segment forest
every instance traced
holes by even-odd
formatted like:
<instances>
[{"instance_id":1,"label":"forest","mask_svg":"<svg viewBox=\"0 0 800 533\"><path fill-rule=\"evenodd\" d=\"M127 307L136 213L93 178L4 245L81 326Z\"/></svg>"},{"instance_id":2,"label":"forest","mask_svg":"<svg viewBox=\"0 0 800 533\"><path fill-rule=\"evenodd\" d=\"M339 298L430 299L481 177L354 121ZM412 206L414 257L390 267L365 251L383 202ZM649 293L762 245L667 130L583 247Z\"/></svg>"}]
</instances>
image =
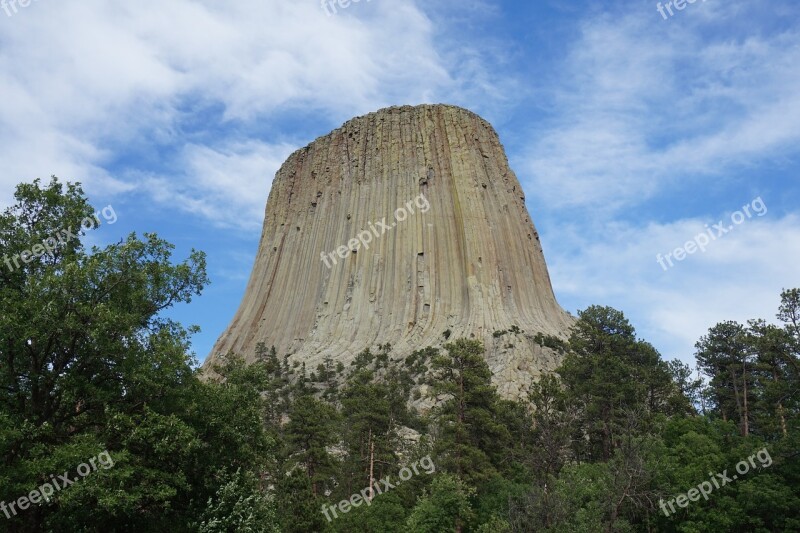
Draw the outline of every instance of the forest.
<instances>
[{"instance_id":1,"label":"forest","mask_svg":"<svg viewBox=\"0 0 800 533\"><path fill-rule=\"evenodd\" d=\"M0 258L26 257L16 268L0 262L0 531L343 532L757 532L800 531L800 288L788 288L780 294L775 316L718 323L696 342L695 366L663 359L619 310L597 304L582 310L568 340L513 328L493 333L498 337L530 335L563 358L555 373L541 376L525 397L513 402L498 395L480 342L442 332L442 348L424 346L402 358L386 343L363 350L349 366L329 359L313 369L262 344L255 354L227 354L209 376L200 371L189 347L195 328L164 317L174 305L189 304L209 284L204 253L195 250L184 259L173 259L174 246L149 232L101 248L86 249L81 221L95 214L80 185L55 180L18 185L15 204L0 215ZM67 229L76 235L35 256L23 253Z\"/></svg>"}]
</instances>

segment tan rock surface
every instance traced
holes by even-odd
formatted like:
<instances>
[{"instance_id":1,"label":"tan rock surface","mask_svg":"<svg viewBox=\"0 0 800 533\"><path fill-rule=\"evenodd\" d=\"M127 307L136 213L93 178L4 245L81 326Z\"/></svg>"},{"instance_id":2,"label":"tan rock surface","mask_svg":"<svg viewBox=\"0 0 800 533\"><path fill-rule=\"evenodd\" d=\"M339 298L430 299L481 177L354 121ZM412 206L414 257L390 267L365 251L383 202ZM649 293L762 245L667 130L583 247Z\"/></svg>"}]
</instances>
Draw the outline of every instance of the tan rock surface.
<instances>
[{"instance_id":1,"label":"tan rock surface","mask_svg":"<svg viewBox=\"0 0 800 533\"><path fill-rule=\"evenodd\" d=\"M261 341L313 369L327 356L347 364L362 349L389 342L393 347L393 358L429 345L441 346L445 329L452 332L451 338L472 337L485 341L488 362L502 393L510 398L525 391L533 377L558 365L558 355L532 341L537 332L562 337L575 320L560 308L554 297L539 238L524 203L524 194L493 128L476 114L453 106L427 105L389 108L354 119L292 154L277 173L268 199L261 243L243 301L231 324L217 342L207 364L219 354L233 351L252 359L255 345ZM372 240L368 249L360 245L343 260L334 252L362 232L380 228L382 219L392 228ZM493 331L506 330L515 324L525 332L493 338ZM394 217L398 207L410 212L403 222Z\"/></svg>"}]
</instances>

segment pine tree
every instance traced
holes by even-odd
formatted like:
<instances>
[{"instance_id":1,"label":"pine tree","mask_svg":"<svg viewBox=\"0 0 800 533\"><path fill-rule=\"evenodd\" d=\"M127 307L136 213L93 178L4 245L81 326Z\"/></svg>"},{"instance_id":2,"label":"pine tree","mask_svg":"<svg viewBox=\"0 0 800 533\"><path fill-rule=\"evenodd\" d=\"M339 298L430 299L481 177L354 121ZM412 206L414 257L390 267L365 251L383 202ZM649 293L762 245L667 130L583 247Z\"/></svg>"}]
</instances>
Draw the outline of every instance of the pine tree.
<instances>
[{"instance_id":1,"label":"pine tree","mask_svg":"<svg viewBox=\"0 0 800 533\"><path fill-rule=\"evenodd\" d=\"M622 312L609 307L592 306L580 312L569 342L570 350L557 370L570 400L579 411L577 432L587 438L574 440L577 458L608 461L622 436L630 411L637 411L648 420L657 413L670 413L678 405L679 410L688 409L687 403L672 380L668 365L662 361L657 351L648 343L636 340L635 331Z\"/></svg>"},{"instance_id":2,"label":"pine tree","mask_svg":"<svg viewBox=\"0 0 800 533\"><path fill-rule=\"evenodd\" d=\"M496 470L490 459L491 455L496 453L497 448L507 445L509 438L508 429L499 422L497 416L498 398L496 390L491 383L491 373L485 360L483 346L480 342L466 339L460 339L443 347L448 353L434 358L432 364L431 395L441 402L433 414L439 431L435 445L435 450L444 468L470 483L477 483L496 474Z\"/></svg>"},{"instance_id":3,"label":"pine tree","mask_svg":"<svg viewBox=\"0 0 800 533\"><path fill-rule=\"evenodd\" d=\"M696 356L699 368L710 378L710 385L714 393L719 411L724 420L737 420L742 436L749 435L749 409L752 399L752 370L750 366L751 352L746 342L744 326L736 322L729 321L718 324L710 329L708 334L702 337L696 345Z\"/></svg>"},{"instance_id":4,"label":"pine tree","mask_svg":"<svg viewBox=\"0 0 800 533\"><path fill-rule=\"evenodd\" d=\"M303 395L296 398L290 410L290 419L285 428L286 437L289 448L289 464L296 464L302 467L310 481L312 494L316 497L324 493L325 489L329 487L337 469L337 463L328 448L338 441L338 428L339 414L335 408L308 395Z\"/></svg>"}]
</instances>

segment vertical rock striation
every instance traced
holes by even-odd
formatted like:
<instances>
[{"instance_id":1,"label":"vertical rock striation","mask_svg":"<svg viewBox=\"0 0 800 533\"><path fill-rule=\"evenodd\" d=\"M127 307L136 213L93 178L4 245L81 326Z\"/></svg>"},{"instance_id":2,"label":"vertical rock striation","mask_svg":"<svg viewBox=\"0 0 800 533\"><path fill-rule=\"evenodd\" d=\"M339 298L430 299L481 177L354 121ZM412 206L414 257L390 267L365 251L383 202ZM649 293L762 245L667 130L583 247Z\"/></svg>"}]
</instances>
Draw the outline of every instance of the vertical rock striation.
<instances>
[{"instance_id":1,"label":"vertical rock striation","mask_svg":"<svg viewBox=\"0 0 800 533\"><path fill-rule=\"evenodd\" d=\"M526 208L522 190L491 124L465 109L443 105L391 107L354 119L292 154L277 173L268 199L262 239L245 295L231 324L218 340L208 361L231 350L251 358L259 341L313 368L329 356L346 364L362 349L389 342L395 357L429 345L442 345L446 329L453 337L481 338L487 349L486 357L502 394L513 397L525 391L533 377L558 365L559 355L532 340L536 332L563 338L574 319L560 308L553 293L539 238ZM493 332L518 326L524 333L493 336ZM360 236L364 242L371 233L369 248L351 240Z\"/></svg>"}]
</instances>

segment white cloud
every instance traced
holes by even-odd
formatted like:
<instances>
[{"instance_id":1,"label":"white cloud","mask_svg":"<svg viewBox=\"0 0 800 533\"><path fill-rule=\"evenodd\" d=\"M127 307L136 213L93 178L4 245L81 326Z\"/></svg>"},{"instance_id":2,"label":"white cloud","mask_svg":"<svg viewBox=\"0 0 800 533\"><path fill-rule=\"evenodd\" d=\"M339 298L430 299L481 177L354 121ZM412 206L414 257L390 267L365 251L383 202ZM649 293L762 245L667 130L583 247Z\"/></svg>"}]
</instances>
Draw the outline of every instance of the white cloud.
<instances>
[{"instance_id":1,"label":"white cloud","mask_svg":"<svg viewBox=\"0 0 800 533\"><path fill-rule=\"evenodd\" d=\"M533 142L523 171L531 176L529 186L544 194L544 201L556 207L584 207L610 211L642 202L680 182L718 177L778 154L798 153L800 113L800 32L794 31L773 34L754 31L752 36L713 38L702 37L709 23L699 10L667 22L641 13L591 18L583 25L580 39L570 45L571 52L551 98L554 106L550 120L532 132Z\"/></svg>"},{"instance_id":2,"label":"white cloud","mask_svg":"<svg viewBox=\"0 0 800 533\"><path fill-rule=\"evenodd\" d=\"M451 75L436 50L433 22L410 0L354 4L329 18L317 2L251 1L230 3L190 0L128 2L91 0L83 2L38 2L9 18L0 17L2 44L0 48L0 160L0 204L7 204L13 184L50 173L85 183L90 193L112 194L144 182L157 200L179 194L186 209L227 225L234 221L222 212L242 212L249 228L254 211L262 211L277 157L287 154L285 136L253 142L253 132L274 118L276 113L296 109L337 121L393 103L415 103L432 99L464 84L459 74ZM121 163L123 177L108 174L121 157L131 157L131 148L143 148L154 161ZM205 110L212 117L197 141L183 128L188 120L196 120ZM184 172L166 175L182 161L191 166ZM480 90L494 91L488 82Z\"/></svg>"},{"instance_id":3,"label":"white cloud","mask_svg":"<svg viewBox=\"0 0 800 533\"><path fill-rule=\"evenodd\" d=\"M217 149L202 145L187 145L178 159L178 167L183 170L170 176L145 175L135 181L159 203L168 204L174 209L199 215L221 226L255 230L260 229L263 223L265 203L273 177L283 162L296 147L288 144L272 145L254 141L232 143Z\"/></svg>"},{"instance_id":4,"label":"white cloud","mask_svg":"<svg viewBox=\"0 0 800 533\"><path fill-rule=\"evenodd\" d=\"M553 228L550 235L559 235L562 239L544 243L555 291L562 303L583 308L591 304L610 305L624 311L637 327L639 334L656 345L667 358L679 357L690 363L693 359L693 344L712 326L721 320L774 319L781 289L800 286L796 265L800 262L800 216L790 214L782 219L768 212L764 217L755 216L709 244L706 252L696 252L666 271L657 262L656 255L671 252L705 231L716 219L683 219L664 224L651 224L641 227L625 223L612 223L605 227L601 238L597 232L584 233L577 227ZM729 215L720 213L718 218Z\"/></svg>"}]
</instances>

